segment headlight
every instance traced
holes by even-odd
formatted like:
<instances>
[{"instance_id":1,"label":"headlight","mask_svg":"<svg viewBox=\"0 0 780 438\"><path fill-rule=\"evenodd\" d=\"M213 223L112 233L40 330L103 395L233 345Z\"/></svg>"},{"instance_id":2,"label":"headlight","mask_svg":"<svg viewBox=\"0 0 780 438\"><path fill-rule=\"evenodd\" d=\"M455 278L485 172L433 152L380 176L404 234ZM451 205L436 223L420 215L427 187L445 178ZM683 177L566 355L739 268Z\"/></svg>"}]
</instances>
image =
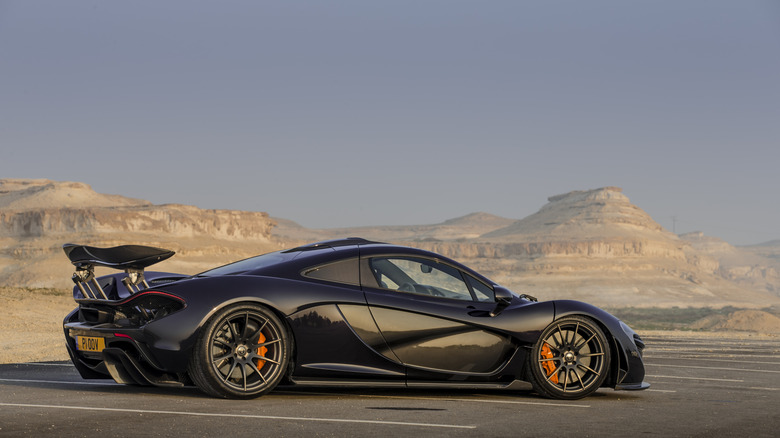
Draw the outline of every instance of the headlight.
<instances>
[{"instance_id":1,"label":"headlight","mask_svg":"<svg viewBox=\"0 0 780 438\"><path fill-rule=\"evenodd\" d=\"M638 334L626 324L620 320L621 327L628 337L633 340L633 341L640 353L644 350L645 346L644 342Z\"/></svg>"}]
</instances>

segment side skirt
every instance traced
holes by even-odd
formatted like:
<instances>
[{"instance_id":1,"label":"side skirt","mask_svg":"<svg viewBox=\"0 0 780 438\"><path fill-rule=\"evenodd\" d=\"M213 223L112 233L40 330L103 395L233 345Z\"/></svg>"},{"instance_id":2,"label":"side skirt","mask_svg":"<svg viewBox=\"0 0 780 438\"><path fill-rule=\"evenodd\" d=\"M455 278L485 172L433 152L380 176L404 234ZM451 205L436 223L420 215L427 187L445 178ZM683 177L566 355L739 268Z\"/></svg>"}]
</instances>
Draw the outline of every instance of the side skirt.
<instances>
[{"instance_id":1,"label":"side skirt","mask_svg":"<svg viewBox=\"0 0 780 438\"><path fill-rule=\"evenodd\" d=\"M413 382L393 381L365 380L307 379L291 379L292 384L304 386L339 387L389 388L418 388L441 389L465 389L518 390L532 390L532 385L528 382L517 380L509 383L451 382L431 382L417 381Z\"/></svg>"}]
</instances>

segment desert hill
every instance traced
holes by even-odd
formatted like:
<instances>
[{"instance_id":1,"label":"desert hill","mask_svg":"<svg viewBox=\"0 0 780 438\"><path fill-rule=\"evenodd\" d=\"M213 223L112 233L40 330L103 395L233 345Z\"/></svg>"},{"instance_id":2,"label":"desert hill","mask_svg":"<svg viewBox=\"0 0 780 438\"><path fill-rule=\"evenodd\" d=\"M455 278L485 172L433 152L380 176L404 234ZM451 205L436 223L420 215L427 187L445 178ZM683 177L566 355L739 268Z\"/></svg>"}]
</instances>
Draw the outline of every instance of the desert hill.
<instances>
[{"instance_id":1,"label":"desert hill","mask_svg":"<svg viewBox=\"0 0 780 438\"><path fill-rule=\"evenodd\" d=\"M77 182L59 182L43 179L32 180L20 179L0 179L0 209L17 210L28 210L48 208L77 208L85 206L96 207L108 207L129 206L152 205L147 201L115 195L100 194L93 191L89 185Z\"/></svg>"},{"instance_id":2,"label":"desert hill","mask_svg":"<svg viewBox=\"0 0 780 438\"><path fill-rule=\"evenodd\" d=\"M375 226L323 229L309 229L289 220L278 218L272 218L277 224L272 233L282 240L293 241L302 241L323 240L349 236L357 236L377 241L396 242L400 241L409 242L429 240L460 240L476 238L486 233L506 226L514 222L514 220L481 212L477 212L460 217L447 220L441 223L428 225L390 226Z\"/></svg>"},{"instance_id":3,"label":"desert hill","mask_svg":"<svg viewBox=\"0 0 780 438\"><path fill-rule=\"evenodd\" d=\"M595 190L576 191L547 198L549 202L537 212L506 227L487 233L481 237L488 240L521 242L563 240L580 240L614 238L628 238L632 239L645 238L656 240L676 240L676 236L659 225L645 212L631 203L627 196L622 193L622 189L615 187L606 187Z\"/></svg>"},{"instance_id":4,"label":"desert hill","mask_svg":"<svg viewBox=\"0 0 780 438\"><path fill-rule=\"evenodd\" d=\"M64 243L90 244L96 246L112 246L124 244L141 244L171 249L177 252L177 256L156 266L160 270L187 273L196 273L215 265L280 248L272 239L270 231L274 224L266 213L225 210L206 210L184 205L153 205L146 201L95 193L87 184L41 180L0 180L0 282L0 286L47 287L73 287L70 279L72 268L68 263L61 248Z\"/></svg>"},{"instance_id":5,"label":"desert hill","mask_svg":"<svg viewBox=\"0 0 780 438\"><path fill-rule=\"evenodd\" d=\"M606 187L598 189L572 192L550 197L538 212L516 221L483 213L477 213L431 225L312 230L277 218L279 225L272 233L290 240L315 240L345 236L359 236L429 249L462 261L510 288L545 298L577 298L607 307L638 306L642 307L707 306L763 307L779 302L771 259L727 244L723 241L694 233L680 237L663 228L616 187Z\"/></svg>"},{"instance_id":6,"label":"desert hill","mask_svg":"<svg viewBox=\"0 0 780 438\"><path fill-rule=\"evenodd\" d=\"M475 213L431 225L309 229L286 219L270 218L266 213L225 210L206 210L184 205L153 205L145 201L96 193L86 184L40 180L0 180L0 286L70 287L71 268L60 249L67 242L107 246L132 243L162 247L177 251L177 256L154 267L161 270L193 274L212 266L307 241L353 236L414 246L439 252L461 261L518 292L530 293L543 299L568 298L584 300L605 307L708 307L762 308L779 303L775 246L762 247L764 255L753 249L734 248L724 242L701 235L676 236L659 225L616 186L554 195L538 212L518 221L485 213Z\"/></svg>"},{"instance_id":7,"label":"desert hill","mask_svg":"<svg viewBox=\"0 0 780 438\"><path fill-rule=\"evenodd\" d=\"M775 240L761 244L737 247L745 251L773 261L780 267L780 240Z\"/></svg>"},{"instance_id":8,"label":"desert hill","mask_svg":"<svg viewBox=\"0 0 780 438\"><path fill-rule=\"evenodd\" d=\"M700 319L692 324L690 328L703 330L726 331L746 331L770 334L780 334L780 318L767 312L756 310L739 310L726 315L713 315Z\"/></svg>"},{"instance_id":9,"label":"desert hill","mask_svg":"<svg viewBox=\"0 0 780 438\"><path fill-rule=\"evenodd\" d=\"M632 204L619 187L605 187L553 196L538 212L504 227L465 242L419 242L414 244L454 257L484 272L495 280L515 290L549 298L573 297L607 307L636 306L642 307L713 306L759 307L778 302L780 297L771 290L738 281L723 273L717 257L664 229L639 207Z\"/></svg>"},{"instance_id":10,"label":"desert hill","mask_svg":"<svg viewBox=\"0 0 780 438\"><path fill-rule=\"evenodd\" d=\"M700 252L705 253L718 261L719 266L717 271L719 275L736 283L749 288L759 290L766 290L780 295L780 256L780 248L771 244L765 244L750 246L735 247L716 237L707 236L700 232L681 234L680 238L690 243L693 248Z\"/></svg>"}]
</instances>

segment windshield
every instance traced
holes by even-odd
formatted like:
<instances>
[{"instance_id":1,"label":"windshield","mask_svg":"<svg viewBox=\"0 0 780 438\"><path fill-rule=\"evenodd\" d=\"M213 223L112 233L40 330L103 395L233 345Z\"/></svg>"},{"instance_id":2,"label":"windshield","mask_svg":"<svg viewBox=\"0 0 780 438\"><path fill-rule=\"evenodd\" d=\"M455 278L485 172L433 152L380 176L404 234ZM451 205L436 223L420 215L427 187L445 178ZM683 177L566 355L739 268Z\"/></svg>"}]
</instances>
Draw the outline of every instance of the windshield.
<instances>
[{"instance_id":1,"label":"windshield","mask_svg":"<svg viewBox=\"0 0 780 438\"><path fill-rule=\"evenodd\" d=\"M273 252L242 260L209 270L199 274L196 276L207 276L205 277L228 275L233 275L255 270L261 268L271 266L291 259L298 255L298 253L292 253Z\"/></svg>"}]
</instances>

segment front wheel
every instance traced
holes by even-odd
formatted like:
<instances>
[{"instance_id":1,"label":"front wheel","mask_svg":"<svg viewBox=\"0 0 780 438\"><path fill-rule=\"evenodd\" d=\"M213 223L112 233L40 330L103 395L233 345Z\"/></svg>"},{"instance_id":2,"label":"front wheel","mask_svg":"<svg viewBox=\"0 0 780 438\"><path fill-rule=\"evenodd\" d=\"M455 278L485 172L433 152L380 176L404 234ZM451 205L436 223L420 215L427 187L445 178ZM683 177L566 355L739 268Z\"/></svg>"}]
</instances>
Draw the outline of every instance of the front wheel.
<instances>
[{"instance_id":1,"label":"front wheel","mask_svg":"<svg viewBox=\"0 0 780 438\"><path fill-rule=\"evenodd\" d=\"M603 332L591 319L572 315L553 322L545 329L533 348L527 364L530 380L536 392L545 397L571 400L585 397L596 391L606 378L610 368L610 356L609 345Z\"/></svg>"},{"instance_id":2,"label":"front wheel","mask_svg":"<svg viewBox=\"0 0 780 438\"><path fill-rule=\"evenodd\" d=\"M290 356L290 343L286 328L276 315L265 307L254 304L240 304L225 308L212 317L202 330L195 345L188 368L188 373L198 387L209 395L225 398L254 398L270 392L284 376Z\"/></svg>"}]
</instances>

